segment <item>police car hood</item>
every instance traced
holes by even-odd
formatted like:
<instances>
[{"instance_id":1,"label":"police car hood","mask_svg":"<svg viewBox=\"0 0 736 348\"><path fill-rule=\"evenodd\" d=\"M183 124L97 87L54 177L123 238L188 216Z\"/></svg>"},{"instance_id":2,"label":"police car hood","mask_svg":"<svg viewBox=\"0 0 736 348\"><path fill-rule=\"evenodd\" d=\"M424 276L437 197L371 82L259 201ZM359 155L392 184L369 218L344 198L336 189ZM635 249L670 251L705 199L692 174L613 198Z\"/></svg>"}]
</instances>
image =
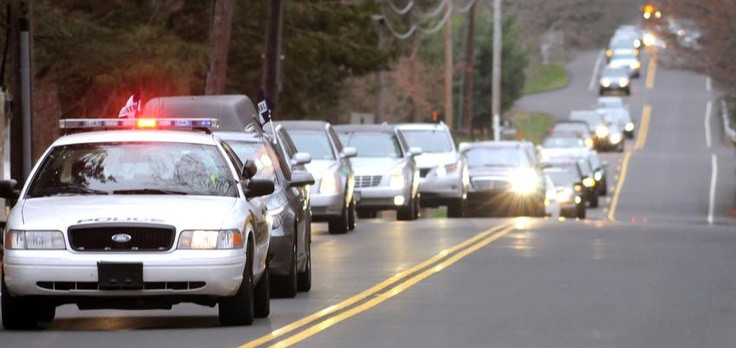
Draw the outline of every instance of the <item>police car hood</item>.
<instances>
[{"instance_id":1,"label":"police car hood","mask_svg":"<svg viewBox=\"0 0 736 348\"><path fill-rule=\"evenodd\" d=\"M223 226L234 217L242 213L236 212L237 198L230 197L163 195L117 195L113 196L99 195L82 195L78 196L57 196L27 199L24 203L22 210L23 223L28 228L64 230L73 225L88 223L133 223L137 222L173 225L179 230L188 228L211 229L232 228L237 226Z\"/></svg>"},{"instance_id":2,"label":"police car hood","mask_svg":"<svg viewBox=\"0 0 736 348\"><path fill-rule=\"evenodd\" d=\"M325 174L333 173L338 164L335 160L313 160L309 163L305 165L308 172L314 177L315 181L317 181L322 178Z\"/></svg>"},{"instance_id":3,"label":"police car hood","mask_svg":"<svg viewBox=\"0 0 736 348\"><path fill-rule=\"evenodd\" d=\"M405 158L391 158L353 157L351 160L355 175L390 175L392 170L399 166L403 165Z\"/></svg>"},{"instance_id":4,"label":"police car hood","mask_svg":"<svg viewBox=\"0 0 736 348\"><path fill-rule=\"evenodd\" d=\"M456 153L452 152L444 152L440 153L424 153L420 155L415 157L415 160L418 168L432 168L437 167L441 165L446 165L455 163L457 159Z\"/></svg>"}]
</instances>

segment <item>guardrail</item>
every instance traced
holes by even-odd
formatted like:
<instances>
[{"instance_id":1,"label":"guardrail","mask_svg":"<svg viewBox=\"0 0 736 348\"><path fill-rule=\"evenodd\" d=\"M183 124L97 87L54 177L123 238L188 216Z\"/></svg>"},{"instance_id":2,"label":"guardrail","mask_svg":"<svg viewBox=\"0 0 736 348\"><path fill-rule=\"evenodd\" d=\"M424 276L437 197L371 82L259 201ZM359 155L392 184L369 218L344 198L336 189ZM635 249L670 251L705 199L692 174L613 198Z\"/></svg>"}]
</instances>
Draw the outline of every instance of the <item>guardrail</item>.
<instances>
[{"instance_id":1,"label":"guardrail","mask_svg":"<svg viewBox=\"0 0 736 348\"><path fill-rule=\"evenodd\" d=\"M723 98L721 101L721 113L723 121L725 136L734 144L736 144L736 131L731 121L730 113L729 112L728 105Z\"/></svg>"}]
</instances>

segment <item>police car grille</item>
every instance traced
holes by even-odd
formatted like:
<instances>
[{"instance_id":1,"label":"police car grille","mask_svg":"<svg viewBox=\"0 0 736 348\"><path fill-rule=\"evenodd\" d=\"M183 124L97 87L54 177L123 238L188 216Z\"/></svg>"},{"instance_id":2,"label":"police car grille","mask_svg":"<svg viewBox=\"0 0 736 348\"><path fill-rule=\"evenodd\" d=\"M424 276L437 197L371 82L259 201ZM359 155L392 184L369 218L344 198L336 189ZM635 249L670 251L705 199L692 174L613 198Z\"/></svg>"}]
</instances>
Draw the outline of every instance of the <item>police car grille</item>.
<instances>
[{"instance_id":1,"label":"police car grille","mask_svg":"<svg viewBox=\"0 0 736 348\"><path fill-rule=\"evenodd\" d=\"M380 175L369 176L371 175L367 175L363 176L356 176L355 179L355 188L372 187L380 185L381 177Z\"/></svg>"},{"instance_id":2,"label":"police car grille","mask_svg":"<svg viewBox=\"0 0 736 348\"><path fill-rule=\"evenodd\" d=\"M124 226L104 227L97 226L93 227L71 227L68 232L69 236L70 244L73 250L80 251L162 251L169 250L173 244L175 232L173 228L167 227L156 227ZM128 235L131 239L126 242L112 240L115 235Z\"/></svg>"}]
</instances>

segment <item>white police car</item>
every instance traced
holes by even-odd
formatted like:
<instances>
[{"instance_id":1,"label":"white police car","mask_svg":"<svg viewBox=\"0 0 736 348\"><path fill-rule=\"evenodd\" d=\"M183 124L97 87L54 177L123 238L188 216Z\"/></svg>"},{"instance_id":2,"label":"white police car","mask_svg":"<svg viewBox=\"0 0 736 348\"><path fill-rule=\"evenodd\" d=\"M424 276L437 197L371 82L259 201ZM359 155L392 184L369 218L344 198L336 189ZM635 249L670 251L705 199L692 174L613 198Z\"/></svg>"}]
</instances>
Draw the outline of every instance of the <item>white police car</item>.
<instances>
[{"instance_id":1,"label":"white police car","mask_svg":"<svg viewBox=\"0 0 736 348\"><path fill-rule=\"evenodd\" d=\"M270 238L264 216L265 208L253 205L248 198L272 193L272 181L249 179L256 173L251 162L243 166L229 147L212 136L206 129L217 126L217 119L66 119L59 122L64 129L106 129L63 136L55 141L36 164L19 194L14 180L0 182L0 196L17 201L11 211L3 234L4 254L2 285L2 322L6 329L26 329L54 319L56 306L69 303L77 304L80 309L108 308L125 309L170 308L174 303L189 302L210 306L219 305L219 318L223 325L251 324L254 317L266 317L269 313L267 258ZM173 127L189 130L167 130Z\"/></svg>"}]
</instances>

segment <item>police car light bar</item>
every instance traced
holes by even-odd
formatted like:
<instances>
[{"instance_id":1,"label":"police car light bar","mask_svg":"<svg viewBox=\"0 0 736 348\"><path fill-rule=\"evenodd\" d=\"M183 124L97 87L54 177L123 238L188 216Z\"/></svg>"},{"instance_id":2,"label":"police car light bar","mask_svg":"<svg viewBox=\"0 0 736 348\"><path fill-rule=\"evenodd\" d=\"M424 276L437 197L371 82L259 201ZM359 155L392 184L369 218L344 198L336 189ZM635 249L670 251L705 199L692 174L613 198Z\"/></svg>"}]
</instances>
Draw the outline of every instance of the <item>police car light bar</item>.
<instances>
[{"instance_id":1,"label":"police car light bar","mask_svg":"<svg viewBox=\"0 0 736 348\"><path fill-rule=\"evenodd\" d=\"M215 118L135 118L124 118L94 119L59 119L59 127L62 129L155 129L208 129L219 128L219 120Z\"/></svg>"}]
</instances>

